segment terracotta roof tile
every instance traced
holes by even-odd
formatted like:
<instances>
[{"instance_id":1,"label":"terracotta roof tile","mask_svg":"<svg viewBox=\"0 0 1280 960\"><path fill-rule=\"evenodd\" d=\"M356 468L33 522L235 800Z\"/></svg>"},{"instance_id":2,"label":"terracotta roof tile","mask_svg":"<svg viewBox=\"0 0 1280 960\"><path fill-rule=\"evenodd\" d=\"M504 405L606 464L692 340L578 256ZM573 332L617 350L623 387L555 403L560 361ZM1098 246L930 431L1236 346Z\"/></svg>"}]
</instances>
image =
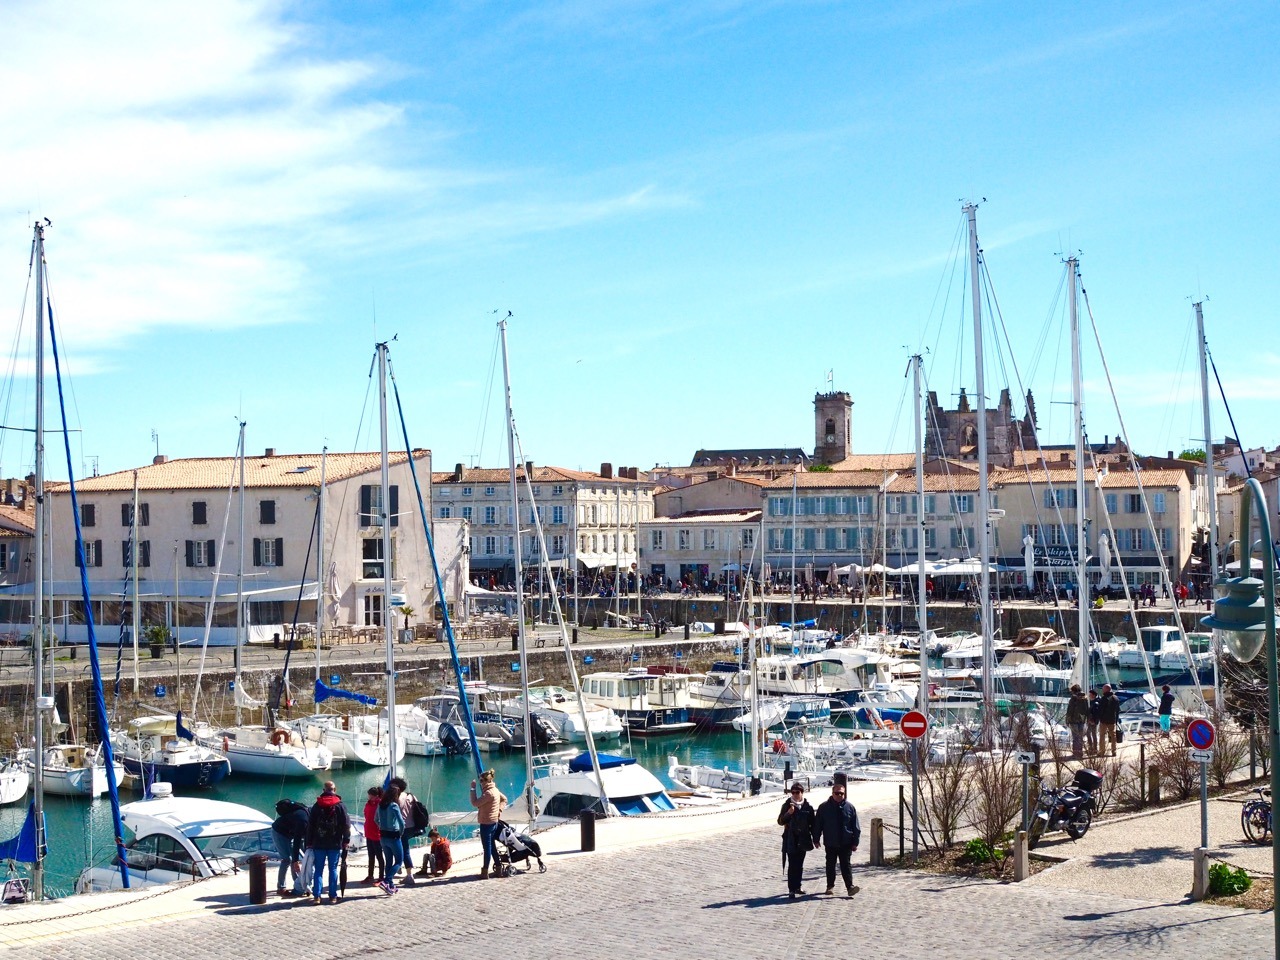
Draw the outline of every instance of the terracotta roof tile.
<instances>
[{"instance_id":1,"label":"terracotta roof tile","mask_svg":"<svg viewBox=\"0 0 1280 960\"><path fill-rule=\"evenodd\" d=\"M600 474L557 467L535 465L531 482L535 483L574 482L598 484L634 484L638 481L616 476L604 479ZM498 468L463 468L461 481L456 480L454 471L433 472L431 479L432 484L450 484L457 483L469 485L496 484L510 484L510 468ZM518 466L517 477L522 481L525 476L524 466ZM638 483L649 483L647 475L641 470Z\"/></svg>"},{"instance_id":2,"label":"terracotta roof tile","mask_svg":"<svg viewBox=\"0 0 1280 960\"><path fill-rule=\"evenodd\" d=\"M853 454L843 460L831 465L834 471L868 470L887 471L896 471L914 468L915 458L915 453L887 453L885 454Z\"/></svg>"},{"instance_id":3,"label":"terracotta roof tile","mask_svg":"<svg viewBox=\"0 0 1280 960\"><path fill-rule=\"evenodd\" d=\"M0 523L5 527L16 528L20 535L30 535L34 533L35 520L34 513L17 507L0 505ZM9 532L0 527L0 535Z\"/></svg>"},{"instance_id":4,"label":"terracotta roof tile","mask_svg":"<svg viewBox=\"0 0 1280 960\"><path fill-rule=\"evenodd\" d=\"M861 470L803 471L794 474L794 484L799 489L868 488L879 489L886 481L886 474L880 469L865 469ZM788 474L770 481L765 486L771 490L790 490L793 484L793 474Z\"/></svg>"}]
</instances>

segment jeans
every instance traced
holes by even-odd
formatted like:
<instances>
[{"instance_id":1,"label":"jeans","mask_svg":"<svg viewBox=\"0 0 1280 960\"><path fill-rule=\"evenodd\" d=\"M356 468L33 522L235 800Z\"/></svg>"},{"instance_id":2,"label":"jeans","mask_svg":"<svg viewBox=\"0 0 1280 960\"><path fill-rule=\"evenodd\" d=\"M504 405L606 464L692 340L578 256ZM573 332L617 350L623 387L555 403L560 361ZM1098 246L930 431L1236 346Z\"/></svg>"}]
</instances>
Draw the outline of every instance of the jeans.
<instances>
[{"instance_id":1,"label":"jeans","mask_svg":"<svg viewBox=\"0 0 1280 960\"><path fill-rule=\"evenodd\" d=\"M1068 725L1071 733L1072 751L1072 759L1079 759L1083 756L1086 723L1072 723Z\"/></svg>"},{"instance_id":2,"label":"jeans","mask_svg":"<svg viewBox=\"0 0 1280 960\"><path fill-rule=\"evenodd\" d=\"M851 846L839 848L834 848L827 844L825 848L825 858L827 889L834 888L836 872L836 865L838 859L841 876L847 889L851 889L852 885L851 856L853 851Z\"/></svg>"},{"instance_id":3,"label":"jeans","mask_svg":"<svg viewBox=\"0 0 1280 960\"><path fill-rule=\"evenodd\" d=\"M383 878L388 882L392 882L402 863L402 837L384 837L381 841L381 849L384 866Z\"/></svg>"},{"instance_id":4,"label":"jeans","mask_svg":"<svg viewBox=\"0 0 1280 960\"><path fill-rule=\"evenodd\" d=\"M484 856L483 863L483 869L487 871L492 861L498 859L495 847L495 838L498 827L497 823L480 825L480 837Z\"/></svg>"},{"instance_id":5,"label":"jeans","mask_svg":"<svg viewBox=\"0 0 1280 960\"><path fill-rule=\"evenodd\" d=\"M338 865L341 853L341 849L314 849L314 874L312 892L315 897L320 897L323 884L324 870L327 863L328 869L328 894L331 899L335 899L338 895Z\"/></svg>"},{"instance_id":6,"label":"jeans","mask_svg":"<svg viewBox=\"0 0 1280 960\"><path fill-rule=\"evenodd\" d=\"M789 849L787 853L787 870L788 890L791 894L801 892L804 864L807 851L802 849L801 850Z\"/></svg>"},{"instance_id":7,"label":"jeans","mask_svg":"<svg viewBox=\"0 0 1280 960\"><path fill-rule=\"evenodd\" d=\"M411 839L406 833L402 834L400 838L401 846L401 861L405 868L407 874L411 874L413 869L413 860L411 852Z\"/></svg>"},{"instance_id":8,"label":"jeans","mask_svg":"<svg viewBox=\"0 0 1280 960\"><path fill-rule=\"evenodd\" d=\"M367 842L368 860L368 870L369 876L382 880L386 878L385 860L381 840Z\"/></svg>"},{"instance_id":9,"label":"jeans","mask_svg":"<svg viewBox=\"0 0 1280 960\"><path fill-rule=\"evenodd\" d=\"M284 890L286 878L288 877L292 861L292 851L293 841L273 828L272 836L276 849L280 857L280 864L278 869L277 890Z\"/></svg>"}]
</instances>

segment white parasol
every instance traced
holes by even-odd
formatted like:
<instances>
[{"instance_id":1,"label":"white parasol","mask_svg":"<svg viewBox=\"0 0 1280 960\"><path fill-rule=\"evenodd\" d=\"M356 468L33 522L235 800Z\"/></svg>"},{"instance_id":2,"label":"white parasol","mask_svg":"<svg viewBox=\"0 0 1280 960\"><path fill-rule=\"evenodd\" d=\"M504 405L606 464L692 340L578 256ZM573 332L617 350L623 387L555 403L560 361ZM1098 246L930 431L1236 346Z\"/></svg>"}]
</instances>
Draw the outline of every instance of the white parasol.
<instances>
[{"instance_id":1,"label":"white parasol","mask_svg":"<svg viewBox=\"0 0 1280 960\"><path fill-rule=\"evenodd\" d=\"M336 561L332 561L329 567L327 582L325 589L326 618L330 626L335 625L340 611L340 591L338 583Z\"/></svg>"},{"instance_id":2,"label":"white parasol","mask_svg":"<svg viewBox=\"0 0 1280 960\"><path fill-rule=\"evenodd\" d=\"M1026 585L1030 588L1034 583L1034 551L1035 539L1028 533L1023 539L1022 543L1024 548L1023 553Z\"/></svg>"},{"instance_id":3,"label":"white parasol","mask_svg":"<svg viewBox=\"0 0 1280 960\"><path fill-rule=\"evenodd\" d=\"M1098 548L1100 579L1099 585L1101 589L1109 589L1111 582L1111 570L1112 552L1108 534L1104 532L1099 535Z\"/></svg>"}]
</instances>

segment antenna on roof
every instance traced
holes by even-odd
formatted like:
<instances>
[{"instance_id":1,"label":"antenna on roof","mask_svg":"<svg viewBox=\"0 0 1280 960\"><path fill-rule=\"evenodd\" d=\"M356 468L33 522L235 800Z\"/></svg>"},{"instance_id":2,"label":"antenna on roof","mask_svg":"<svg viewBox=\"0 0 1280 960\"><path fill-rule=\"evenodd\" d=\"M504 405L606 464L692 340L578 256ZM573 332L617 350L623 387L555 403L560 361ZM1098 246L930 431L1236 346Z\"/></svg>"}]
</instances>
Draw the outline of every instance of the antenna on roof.
<instances>
[{"instance_id":1,"label":"antenna on roof","mask_svg":"<svg viewBox=\"0 0 1280 960\"><path fill-rule=\"evenodd\" d=\"M151 440L156 444L156 457L159 457L160 453L159 444L159 436L158 431L154 428L152 428L150 434Z\"/></svg>"}]
</instances>

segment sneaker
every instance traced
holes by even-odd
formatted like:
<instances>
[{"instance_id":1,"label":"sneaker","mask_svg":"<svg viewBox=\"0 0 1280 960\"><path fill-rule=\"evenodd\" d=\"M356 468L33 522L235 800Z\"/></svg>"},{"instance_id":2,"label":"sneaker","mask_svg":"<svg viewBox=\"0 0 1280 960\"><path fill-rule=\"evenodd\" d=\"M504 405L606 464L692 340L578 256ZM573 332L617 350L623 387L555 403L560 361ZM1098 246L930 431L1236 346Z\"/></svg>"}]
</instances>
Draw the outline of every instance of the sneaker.
<instances>
[{"instance_id":1,"label":"sneaker","mask_svg":"<svg viewBox=\"0 0 1280 960\"><path fill-rule=\"evenodd\" d=\"M793 900L797 898L798 894L793 891L789 893L789 898Z\"/></svg>"},{"instance_id":2,"label":"sneaker","mask_svg":"<svg viewBox=\"0 0 1280 960\"><path fill-rule=\"evenodd\" d=\"M321 903L323 899L318 895L313 895L311 898L311 903L317 905Z\"/></svg>"},{"instance_id":3,"label":"sneaker","mask_svg":"<svg viewBox=\"0 0 1280 960\"><path fill-rule=\"evenodd\" d=\"M854 885L848 888L848 897L850 898L854 897L858 892L859 894L861 888L857 885Z\"/></svg>"},{"instance_id":4,"label":"sneaker","mask_svg":"<svg viewBox=\"0 0 1280 960\"><path fill-rule=\"evenodd\" d=\"M326 900L327 904L332 905L336 904L338 901L336 897L331 896Z\"/></svg>"},{"instance_id":5,"label":"sneaker","mask_svg":"<svg viewBox=\"0 0 1280 960\"><path fill-rule=\"evenodd\" d=\"M400 884L401 887L411 887L416 886L416 881L411 873L403 878Z\"/></svg>"},{"instance_id":6,"label":"sneaker","mask_svg":"<svg viewBox=\"0 0 1280 960\"><path fill-rule=\"evenodd\" d=\"M825 891L825 896L832 896L834 893L834 886L829 886Z\"/></svg>"},{"instance_id":7,"label":"sneaker","mask_svg":"<svg viewBox=\"0 0 1280 960\"><path fill-rule=\"evenodd\" d=\"M290 891L286 888L278 888L277 893L278 897L287 897L292 895Z\"/></svg>"}]
</instances>

